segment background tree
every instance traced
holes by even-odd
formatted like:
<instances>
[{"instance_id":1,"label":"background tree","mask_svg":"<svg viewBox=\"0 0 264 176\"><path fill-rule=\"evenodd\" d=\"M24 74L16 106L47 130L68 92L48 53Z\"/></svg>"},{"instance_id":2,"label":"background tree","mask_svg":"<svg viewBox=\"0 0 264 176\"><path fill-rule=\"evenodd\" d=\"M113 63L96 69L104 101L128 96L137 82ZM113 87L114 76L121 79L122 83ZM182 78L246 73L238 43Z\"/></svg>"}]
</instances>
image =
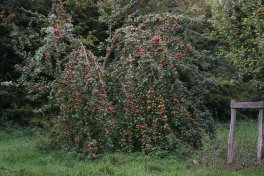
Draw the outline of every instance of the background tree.
<instances>
[{"instance_id":1,"label":"background tree","mask_svg":"<svg viewBox=\"0 0 264 176\"><path fill-rule=\"evenodd\" d=\"M214 58L211 64L211 71L215 76L216 85L208 97L207 102L209 107L215 118L222 121L224 120L228 120L230 115L229 109L230 99L245 100L263 100L263 57L261 52L262 42L259 40L263 34L262 30L260 26L263 20L263 15L257 12L259 7L261 9L263 5L260 1L249 2L249 1L228 1L210 1L209 6L210 6L211 16L207 20L209 25L208 25L207 29L211 36L211 40L210 44L213 48ZM253 112L243 113L244 117L252 117ZM249 24L249 19L251 19Z\"/></svg>"},{"instance_id":2,"label":"background tree","mask_svg":"<svg viewBox=\"0 0 264 176\"><path fill-rule=\"evenodd\" d=\"M35 50L38 46L38 38L32 38L33 35L31 35L32 30L29 30L28 26L35 27L37 31L40 29L36 21L31 21L29 17L30 15L37 16L33 13L28 13L23 7L29 8L31 10L36 12L47 13L48 7L49 5L48 0L44 5L42 1L35 1L36 3L32 7L32 2L26 1L1 1L0 8L0 48L1 55L0 64L0 80L1 84L0 103L0 109L1 123L2 125L9 121L19 122L21 124L29 123L32 119L36 119L32 112L34 103L29 99L25 93L24 89L16 84L16 80L20 75L15 68L16 64L22 63L23 59L16 51L18 50L14 48L14 41L24 41L23 48L19 49L26 51L31 51Z\"/></svg>"},{"instance_id":3,"label":"background tree","mask_svg":"<svg viewBox=\"0 0 264 176\"><path fill-rule=\"evenodd\" d=\"M263 82L264 78L263 75L264 71L263 42L263 28L264 8L263 1L259 0L257 1L233 1L230 5L223 8L222 4L214 6L213 11L213 25L214 29L213 33L216 38L220 41L220 51L222 55L233 63L236 67L238 71L238 75L243 82L247 83L247 82L255 85L255 90L252 99L263 99Z\"/></svg>"}]
</instances>

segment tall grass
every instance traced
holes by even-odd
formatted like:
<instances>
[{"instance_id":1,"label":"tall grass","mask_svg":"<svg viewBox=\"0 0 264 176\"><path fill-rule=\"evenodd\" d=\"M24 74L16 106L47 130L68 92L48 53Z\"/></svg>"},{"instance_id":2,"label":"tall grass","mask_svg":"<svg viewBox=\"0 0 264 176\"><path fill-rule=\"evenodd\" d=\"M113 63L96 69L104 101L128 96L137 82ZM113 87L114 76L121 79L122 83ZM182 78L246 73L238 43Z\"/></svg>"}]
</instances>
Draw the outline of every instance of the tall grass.
<instances>
[{"instance_id":1,"label":"tall grass","mask_svg":"<svg viewBox=\"0 0 264 176\"><path fill-rule=\"evenodd\" d=\"M227 151L229 131L229 124L219 124L216 135L215 139L212 141L205 139L204 143L204 147L202 151L198 154L197 159L200 163L200 165L214 169L231 168L235 170L239 170L244 168L253 167L258 167L262 164L257 164L256 160L257 152L257 144L258 128L258 124L256 120L244 120L242 121L238 121L236 125L235 132L235 140L234 159L233 163L227 165L226 163L227 155Z\"/></svg>"},{"instance_id":2,"label":"tall grass","mask_svg":"<svg viewBox=\"0 0 264 176\"><path fill-rule=\"evenodd\" d=\"M204 148L192 157L186 160L179 159L175 156L164 158L150 157L140 153L128 154L116 153L103 155L97 161L85 161L76 159L75 154L68 152L56 150L45 150L36 148L36 144L39 144L40 136L29 130L16 130L0 131L0 176L102 176L162 176L232 176L236 175L251 176L264 176L264 168L263 164L255 165L247 165L249 161L255 162L256 148L256 137L257 123L254 121L249 121L245 122L238 122L236 132L235 165L225 165L227 140L229 127L227 123L219 126L215 140L212 142L206 139L204 141Z\"/></svg>"}]
</instances>

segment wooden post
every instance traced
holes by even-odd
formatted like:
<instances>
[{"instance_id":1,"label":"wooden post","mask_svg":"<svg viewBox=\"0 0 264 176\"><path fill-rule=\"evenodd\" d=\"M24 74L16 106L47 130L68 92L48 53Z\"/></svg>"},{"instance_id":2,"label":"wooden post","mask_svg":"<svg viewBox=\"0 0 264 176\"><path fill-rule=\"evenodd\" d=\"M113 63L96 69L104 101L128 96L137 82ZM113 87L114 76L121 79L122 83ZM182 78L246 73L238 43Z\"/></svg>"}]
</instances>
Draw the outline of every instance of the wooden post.
<instances>
[{"instance_id":1,"label":"wooden post","mask_svg":"<svg viewBox=\"0 0 264 176\"><path fill-rule=\"evenodd\" d=\"M231 163L233 161L234 151L234 136L236 121L236 109L231 109L231 116L230 129L229 134L228 149L227 159L227 163Z\"/></svg>"},{"instance_id":2,"label":"wooden post","mask_svg":"<svg viewBox=\"0 0 264 176\"><path fill-rule=\"evenodd\" d=\"M258 137L257 152L257 160L260 161L262 156L262 149L263 133L263 109L261 109L259 110L258 121Z\"/></svg>"}]
</instances>

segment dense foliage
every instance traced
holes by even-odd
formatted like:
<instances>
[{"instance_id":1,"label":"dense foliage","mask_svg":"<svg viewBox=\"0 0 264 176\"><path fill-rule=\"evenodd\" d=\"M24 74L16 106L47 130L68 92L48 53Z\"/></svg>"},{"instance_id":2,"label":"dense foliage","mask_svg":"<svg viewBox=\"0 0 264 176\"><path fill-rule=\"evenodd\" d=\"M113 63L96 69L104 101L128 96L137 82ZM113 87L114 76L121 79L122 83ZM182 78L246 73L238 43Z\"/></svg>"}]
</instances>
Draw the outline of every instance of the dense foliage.
<instances>
[{"instance_id":1,"label":"dense foliage","mask_svg":"<svg viewBox=\"0 0 264 176\"><path fill-rule=\"evenodd\" d=\"M213 24L217 29L218 34L228 43L228 49L223 47L223 52L226 52L226 57L232 60L239 69L245 74L253 76L257 78L263 77L263 66L264 61L262 56L263 56L263 25L264 6L263 1L259 0L260 1L235 1L232 9L227 9L227 12L223 11L221 12L217 11L217 15L214 16L218 20Z\"/></svg>"},{"instance_id":2,"label":"dense foliage","mask_svg":"<svg viewBox=\"0 0 264 176\"><path fill-rule=\"evenodd\" d=\"M264 3L262 0L258 0L254 1L245 0L243 1L234 1L227 6L223 7L220 3L213 6L213 12L214 12L212 20L213 28L212 33L215 38L219 41L219 50L222 55L233 63L237 70L236 72L238 76L236 76L244 82L251 82L251 97L247 97L250 99L262 100L263 98L264 85L263 84L264 77L263 76L264 70L263 43L264 7Z\"/></svg>"},{"instance_id":3,"label":"dense foliage","mask_svg":"<svg viewBox=\"0 0 264 176\"><path fill-rule=\"evenodd\" d=\"M19 81L28 88L28 92L34 95L39 96L49 93L49 99L59 108L58 117L54 119L53 138L58 144L70 149L74 148L88 154L93 159L97 154L105 150L114 150L130 152L135 151L142 151L151 154L161 151L174 151L180 141L185 142L194 147L199 147L201 143L201 138L204 133L213 131L210 114L204 105L204 98L206 94L209 75L202 71L209 67L206 58L207 51L196 50L190 43L194 40L200 40L200 34L192 30L196 25L192 19L167 13L162 15L151 15L130 19L130 25L118 29L110 36L105 57L97 57L83 45L81 41L73 35L73 27L67 14L60 3L54 3L54 13L48 18L50 25L43 29L45 36L43 46L38 49L33 56L25 59L25 66L21 67L22 75Z\"/></svg>"},{"instance_id":4,"label":"dense foliage","mask_svg":"<svg viewBox=\"0 0 264 176\"><path fill-rule=\"evenodd\" d=\"M210 63L213 66L210 72L214 74L217 85L206 100L209 108L213 114L214 118L222 121L230 119L230 113L229 109L230 103L230 99L258 101L263 99L263 93L264 89L263 82L263 68L264 64L262 51L263 25L263 13L260 12L263 7L263 1L230 1L226 0L220 1L209 1L211 14L207 21L210 25L206 27L211 36L214 56L214 61ZM248 117L252 116L252 112L248 112L250 113L244 114Z\"/></svg>"},{"instance_id":5,"label":"dense foliage","mask_svg":"<svg viewBox=\"0 0 264 176\"><path fill-rule=\"evenodd\" d=\"M0 35L1 69L0 114L2 118L0 123L10 120L26 123L35 117L35 113L42 114L52 127L51 134L52 144L58 147L77 151L91 158L96 158L97 154L107 151L121 151L128 152L141 151L147 154L157 154L178 151L182 144L196 148L201 146L201 139L206 133L213 137L214 129L212 117L221 120L228 118L230 99L261 99L263 90L263 14L263 1L238 1L222 4L218 4L213 1L206 3L202 0L197 1L149 0L144 1L98 0L85 1L81 0L50 0L45 3L39 0L5 1L0 5Z\"/></svg>"},{"instance_id":6,"label":"dense foliage","mask_svg":"<svg viewBox=\"0 0 264 176\"><path fill-rule=\"evenodd\" d=\"M26 0L24 1L7 1L5 0L0 2L0 51L1 55L0 62L0 117L1 115L0 125L4 125L6 122L11 121L15 123L23 124L34 123L40 120L37 115L33 115L32 110L36 107L40 107L42 101L37 101L33 102L27 95L24 89L17 84L16 80L20 77L20 73L15 69L16 64L22 63L23 59L16 51L19 50L23 53L36 50L39 46L39 38L36 34L33 38L31 27L36 31L40 30L40 24L36 21L38 21L37 17L39 17L38 13L34 13L31 11L35 11L43 13L48 13L47 9L50 4L48 2L44 4L39 1L34 6L30 5L29 6L30 2ZM28 7L28 10L23 9ZM34 17L32 19L29 17Z\"/></svg>"}]
</instances>

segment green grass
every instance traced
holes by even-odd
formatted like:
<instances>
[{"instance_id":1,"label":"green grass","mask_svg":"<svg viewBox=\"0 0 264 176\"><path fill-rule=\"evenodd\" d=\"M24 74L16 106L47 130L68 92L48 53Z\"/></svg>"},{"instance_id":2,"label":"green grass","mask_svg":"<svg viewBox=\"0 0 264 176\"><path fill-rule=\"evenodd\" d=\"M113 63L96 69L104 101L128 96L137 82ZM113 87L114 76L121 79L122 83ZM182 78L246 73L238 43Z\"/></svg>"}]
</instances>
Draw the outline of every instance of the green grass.
<instances>
[{"instance_id":1,"label":"green grass","mask_svg":"<svg viewBox=\"0 0 264 176\"><path fill-rule=\"evenodd\" d=\"M217 132L217 136L212 145L210 141L205 139L203 150L196 153L192 158L183 161L174 156L162 159L153 157L146 156L140 153L128 154L114 153L116 154L107 154L94 161L81 161L76 159L73 154L62 151L47 151L38 149L35 147L39 140L39 136L20 130L13 132L0 131L0 176L102 176L112 175L117 176L204 176L260 176L264 175L264 163L255 164L255 159L257 123L253 121L239 122L236 131L236 155L234 164L230 165L225 165L225 160L228 131L228 124L224 124L220 125Z\"/></svg>"}]
</instances>

